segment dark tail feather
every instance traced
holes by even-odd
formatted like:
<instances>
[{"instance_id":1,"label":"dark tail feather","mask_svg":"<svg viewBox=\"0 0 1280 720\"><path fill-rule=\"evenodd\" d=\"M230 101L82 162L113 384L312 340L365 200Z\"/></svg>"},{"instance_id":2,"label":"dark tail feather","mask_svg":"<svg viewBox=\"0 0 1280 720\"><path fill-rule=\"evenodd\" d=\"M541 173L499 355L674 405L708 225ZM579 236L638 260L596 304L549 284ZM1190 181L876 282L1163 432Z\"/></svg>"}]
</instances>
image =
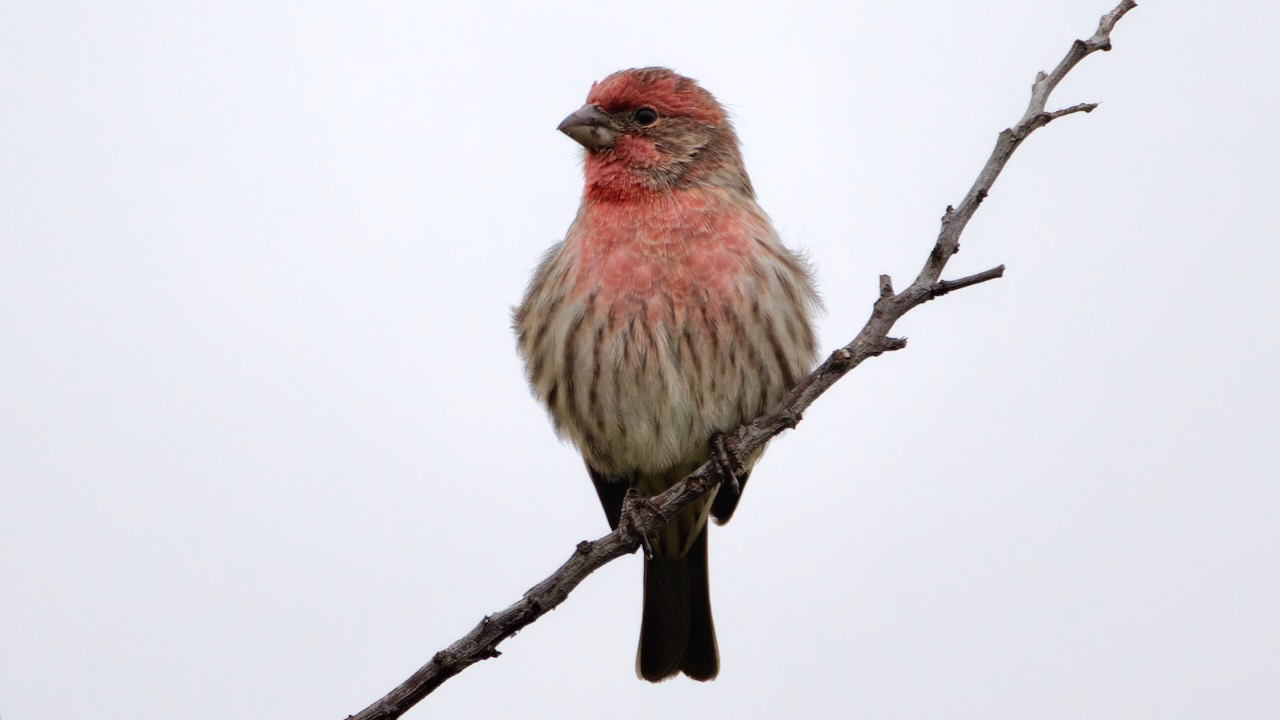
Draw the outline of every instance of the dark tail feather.
<instances>
[{"instance_id":1,"label":"dark tail feather","mask_svg":"<svg viewBox=\"0 0 1280 720\"><path fill-rule=\"evenodd\" d=\"M707 554L707 529L704 525L687 555L677 560L655 558L645 561L643 616L637 660L637 674L646 681L659 682L681 672L696 680L705 681L715 678L719 669L718 652L710 605Z\"/></svg>"}]
</instances>

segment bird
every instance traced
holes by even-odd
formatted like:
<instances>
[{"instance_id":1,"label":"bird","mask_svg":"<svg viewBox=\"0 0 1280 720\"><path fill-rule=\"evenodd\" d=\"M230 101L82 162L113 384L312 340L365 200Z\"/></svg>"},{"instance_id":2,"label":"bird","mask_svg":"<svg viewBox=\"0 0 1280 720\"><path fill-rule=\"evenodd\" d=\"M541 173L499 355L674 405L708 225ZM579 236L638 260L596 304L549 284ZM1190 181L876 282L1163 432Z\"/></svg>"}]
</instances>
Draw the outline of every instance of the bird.
<instances>
[{"instance_id":1,"label":"bird","mask_svg":"<svg viewBox=\"0 0 1280 720\"><path fill-rule=\"evenodd\" d=\"M556 431L581 453L611 529L619 527L628 490L643 499L664 491L711 459L717 438L771 409L814 365L817 348L812 318L822 308L807 257L786 247L757 201L728 112L714 96L693 80L661 66L620 70L592 84L584 105L566 117L557 129L582 146L584 185L579 208L563 240L542 257L512 318L518 347L533 394L546 407ZM681 674L700 682L716 678L721 664L709 598L707 518L723 525L733 515L759 451L743 460L734 483L723 484L674 516L650 537L644 564L643 610L635 671L641 679L656 683Z\"/></svg>"}]
</instances>

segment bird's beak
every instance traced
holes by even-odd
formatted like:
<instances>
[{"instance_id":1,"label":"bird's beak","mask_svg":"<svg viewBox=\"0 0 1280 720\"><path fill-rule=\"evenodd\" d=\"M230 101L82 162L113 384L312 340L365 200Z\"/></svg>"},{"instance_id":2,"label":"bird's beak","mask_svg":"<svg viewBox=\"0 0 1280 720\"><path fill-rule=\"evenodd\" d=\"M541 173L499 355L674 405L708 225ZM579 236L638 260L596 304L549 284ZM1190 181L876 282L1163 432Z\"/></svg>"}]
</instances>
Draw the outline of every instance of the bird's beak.
<instances>
[{"instance_id":1,"label":"bird's beak","mask_svg":"<svg viewBox=\"0 0 1280 720\"><path fill-rule=\"evenodd\" d=\"M612 126L610 117L595 105L586 105L565 118L559 125L557 129L567 135L590 151L594 152L613 147L619 131Z\"/></svg>"}]
</instances>

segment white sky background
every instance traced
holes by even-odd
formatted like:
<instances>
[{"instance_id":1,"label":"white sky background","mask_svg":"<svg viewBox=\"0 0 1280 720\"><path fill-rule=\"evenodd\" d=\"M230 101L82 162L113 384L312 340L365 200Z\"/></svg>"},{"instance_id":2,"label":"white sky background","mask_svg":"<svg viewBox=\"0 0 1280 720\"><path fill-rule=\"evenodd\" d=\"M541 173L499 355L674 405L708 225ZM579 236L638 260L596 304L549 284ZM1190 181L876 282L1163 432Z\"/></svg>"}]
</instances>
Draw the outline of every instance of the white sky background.
<instances>
[{"instance_id":1,"label":"white sky background","mask_svg":"<svg viewBox=\"0 0 1280 720\"><path fill-rule=\"evenodd\" d=\"M1053 67L1075 37L1087 37L1112 1L921 3L536 4L496 9L450 3L6 3L0 10L0 708L2 718L341 718L366 706L491 612L509 604L607 525L584 470L527 391L507 317L539 256L569 225L580 193L579 149L553 128L583 101L591 81L623 67L664 63L697 78L731 108L762 203L790 243L810 252L828 305L820 333L826 351L846 342L865 320L881 272L905 286L924 261L944 206L962 198L1001 130L1023 113L1034 71ZM1277 19L1270 4L1238 2L1231 8L1149 1L1120 23L1113 53L1092 55L1060 86L1051 107L1101 100L1099 112L1057 120L1021 148L966 232L950 278L1007 263L1007 278L923 306L898 327L911 347L858 368L770 448L733 523L711 535L713 598L724 668L716 683L642 684L632 674L641 603L639 558L623 558L592 577L561 607L432 695L408 717L1262 718L1280 716L1280 498L1277 268Z\"/></svg>"}]
</instances>

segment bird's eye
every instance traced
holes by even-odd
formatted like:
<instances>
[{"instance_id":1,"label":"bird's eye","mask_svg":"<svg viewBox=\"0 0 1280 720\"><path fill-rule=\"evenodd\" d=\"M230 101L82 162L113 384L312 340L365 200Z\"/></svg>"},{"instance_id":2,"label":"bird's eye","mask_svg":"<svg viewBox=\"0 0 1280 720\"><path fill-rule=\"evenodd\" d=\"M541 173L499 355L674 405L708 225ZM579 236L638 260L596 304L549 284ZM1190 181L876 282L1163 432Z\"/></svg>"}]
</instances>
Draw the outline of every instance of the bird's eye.
<instances>
[{"instance_id":1,"label":"bird's eye","mask_svg":"<svg viewBox=\"0 0 1280 720\"><path fill-rule=\"evenodd\" d=\"M658 114L653 108L645 106L639 108L634 112L633 116L637 123L643 126L647 126L653 124L659 118Z\"/></svg>"}]
</instances>

